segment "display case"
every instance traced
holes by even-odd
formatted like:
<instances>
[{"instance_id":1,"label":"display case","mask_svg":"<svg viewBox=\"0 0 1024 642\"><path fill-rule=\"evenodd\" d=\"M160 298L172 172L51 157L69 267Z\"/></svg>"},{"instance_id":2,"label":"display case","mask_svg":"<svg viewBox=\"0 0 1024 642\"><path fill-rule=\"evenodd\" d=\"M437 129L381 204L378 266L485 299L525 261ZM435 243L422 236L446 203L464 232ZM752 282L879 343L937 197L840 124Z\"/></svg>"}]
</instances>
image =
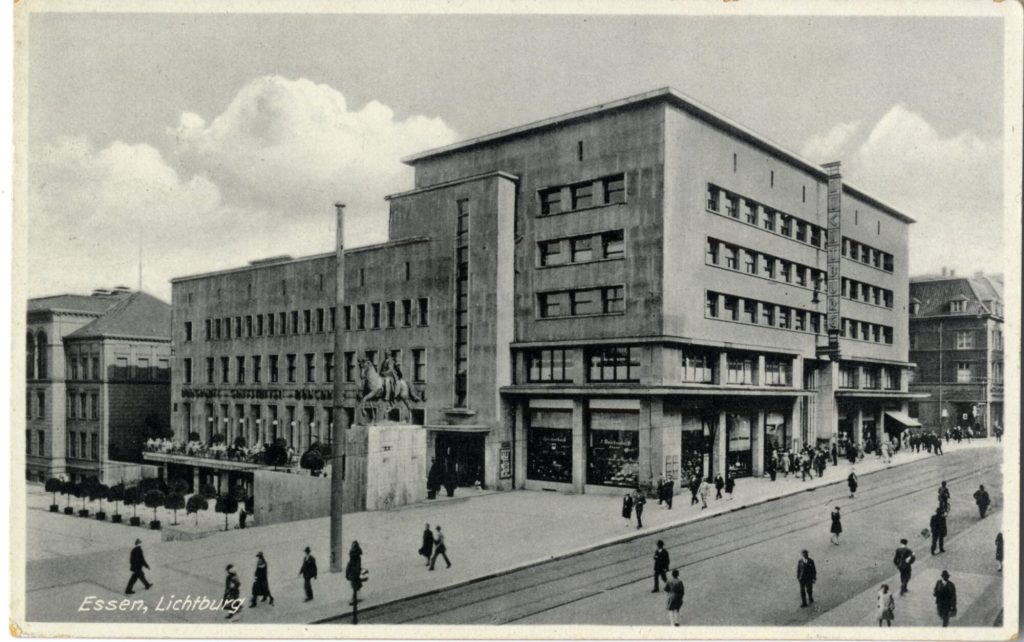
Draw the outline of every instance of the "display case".
<instances>
[{"instance_id":1,"label":"display case","mask_svg":"<svg viewBox=\"0 0 1024 642\"><path fill-rule=\"evenodd\" d=\"M591 430L588 436L587 465L587 484L633 488L637 487L639 479L639 431L607 430Z\"/></svg>"},{"instance_id":2,"label":"display case","mask_svg":"<svg viewBox=\"0 0 1024 642\"><path fill-rule=\"evenodd\" d=\"M531 427L528 432L527 445L527 479L563 483L572 483L572 432L568 429L560 429L536 427Z\"/></svg>"}]
</instances>

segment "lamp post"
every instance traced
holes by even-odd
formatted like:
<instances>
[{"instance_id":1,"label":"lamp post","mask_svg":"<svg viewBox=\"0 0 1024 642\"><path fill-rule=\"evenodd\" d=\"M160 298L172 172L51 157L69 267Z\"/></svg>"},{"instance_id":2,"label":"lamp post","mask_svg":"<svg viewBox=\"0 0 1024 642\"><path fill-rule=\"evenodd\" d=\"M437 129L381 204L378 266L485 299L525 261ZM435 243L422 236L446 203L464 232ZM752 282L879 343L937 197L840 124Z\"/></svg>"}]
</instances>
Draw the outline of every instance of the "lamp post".
<instances>
[{"instance_id":1,"label":"lamp post","mask_svg":"<svg viewBox=\"0 0 1024 642\"><path fill-rule=\"evenodd\" d=\"M340 572L344 570L344 552L342 540L342 513L344 505L343 489L345 453L345 432L347 421L343 406L343 398L345 390L343 376L334 376L332 402L333 403L332 448L330 543L330 572ZM336 202L336 248L335 311L342 314L345 297L344 229L344 204ZM345 346L345 335L342 327L335 327L334 332L334 353L337 359L343 358Z\"/></svg>"}]
</instances>

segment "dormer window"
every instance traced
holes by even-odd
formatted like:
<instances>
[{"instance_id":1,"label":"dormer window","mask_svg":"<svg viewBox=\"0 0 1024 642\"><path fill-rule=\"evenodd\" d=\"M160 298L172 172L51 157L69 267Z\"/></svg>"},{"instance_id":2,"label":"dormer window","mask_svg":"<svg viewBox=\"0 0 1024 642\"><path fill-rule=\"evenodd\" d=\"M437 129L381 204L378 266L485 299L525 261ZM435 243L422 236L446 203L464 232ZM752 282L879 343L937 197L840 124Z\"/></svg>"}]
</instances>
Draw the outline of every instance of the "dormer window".
<instances>
[{"instance_id":1,"label":"dormer window","mask_svg":"<svg viewBox=\"0 0 1024 642\"><path fill-rule=\"evenodd\" d=\"M954 313L964 312L966 309L966 301L962 300L957 301L950 301L950 311Z\"/></svg>"},{"instance_id":2,"label":"dormer window","mask_svg":"<svg viewBox=\"0 0 1024 642\"><path fill-rule=\"evenodd\" d=\"M910 314L915 315L919 314L920 308L920 303L918 302L912 302L910 305Z\"/></svg>"}]
</instances>

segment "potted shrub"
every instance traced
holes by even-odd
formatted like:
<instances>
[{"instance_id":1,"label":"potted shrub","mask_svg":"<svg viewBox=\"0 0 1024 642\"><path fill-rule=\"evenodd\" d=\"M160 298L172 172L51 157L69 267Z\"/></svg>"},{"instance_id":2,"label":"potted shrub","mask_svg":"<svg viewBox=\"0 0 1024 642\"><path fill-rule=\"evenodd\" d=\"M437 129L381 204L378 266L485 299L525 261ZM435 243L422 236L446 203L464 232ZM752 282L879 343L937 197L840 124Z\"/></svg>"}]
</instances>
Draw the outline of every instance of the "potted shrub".
<instances>
[{"instance_id":1,"label":"potted shrub","mask_svg":"<svg viewBox=\"0 0 1024 642\"><path fill-rule=\"evenodd\" d=\"M74 511L70 504L72 495L74 494L74 489L75 483L66 480L61 482L60 493L67 497L67 503L63 511L65 515L73 515Z\"/></svg>"},{"instance_id":2,"label":"potted shrub","mask_svg":"<svg viewBox=\"0 0 1024 642\"><path fill-rule=\"evenodd\" d=\"M90 486L90 499L99 502L99 509L96 514L96 519L100 521L105 521L106 518L106 514L103 509L103 501L108 498L109 488L107 485L101 483L97 483Z\"/></svg>"},{"instance_id":3,"label":"potted shrub","mask_svg":"<svg viewBox=\"0 0 1024 642\"><path fill-rule=\"evenodd\" d=\"M324 458L317 444L313 444L300 458L300 464L301 468L308 470L312 476L319 476L325 465Z\"/></svg>"},{"instance_id":4,"label":"potted shrub","mask_svg":"<svg viewBox=\"0 0 1024 642\"><path fill-rule=\"evenodd\" d=\"M229 515L238 511L238 501L234 496L230 495L219 496L216 501L215 507L215 511L225 515L225 531L228 531L228 523Z\"/></svg>"},{"instance_id":5,"label":"potted shrub","mask_svg":"<svg viewBox=\"0 0 1024 642\"><path fill-rule=\"evenodd\" d=\"M158 489L154 488L146 492L143 499L146 506L154 510L154 518L150 523L150 528L154 530L159 530L161 526L161 522L157 518L157 509L164 505L165 497L165 493Z\"/></svg>"},{"instance_id":6,"label":"potted shrub","mask_svg":"<svg viewBox=\"0 0 1024 642\"><path fill-rule=\"evenodd\" d=\"M195 521L197 527L198 525L198 517L199 511L206 510L209 508L209 503L207 498L200 493L196 493L189 498L185 505L186 513L189 514L195 514L196 516Z\"/></svg>"},{"instance_id":7,"label":"potted shrub","mask_svg":"<svg viewBox=\"0 0 1024 642\"><path fill-rule=\"evenodd\" d=\"M129 523L133 526L139 526L141 522L137 515L137 507L142 501L142 493L139 486L132 486L125 489L123 501L125 505L133 507L133 516L129 519Z\"/></svg>"},{"instance_id":8,"label":"potted shrub","mask_svg":"<svg viewBox=\"0 0 1024 642\"><path fill-rule=\"evenodd\" d=\"M233 445L237 448L241 449L245 448L247 444L246 440L244 436L238 435L234 440Z\"/></svg>"},{"instance_id":9,"label":"potted shrub","mask_svg":"<svg viewBox=\"0 0 1024 642\"><path fill-rule=\"evenodd\" d=\"M118 512L118 503L124 500L125 494L125 487L123 483L119 483L110 487L107 494L107 499L114 504L114 513L111 517L112 523L122 523L122 517Z\"/></svg>"},{"instance_id":10,"label":"potted shrub","mask_svg":"<svg viewBox=\"0 0 1024 642\"><path fill-rule=\"evenodd\" d=\"M191 431L188 435L188 440L191 442L199 442L201 438L199 433L195 431Z\"/></svg>"},{"instance_id":11,"label":"potted shrub","mask_svg":"<svg viewBox=\"0 0 1024 642\"><path fill-rule=\"evenodd\" d=\"M172 511L172 525L177 525L176 516L176 511L185 508L185 499L183 494L173 489L165 495L164 504L164 508Z\"/></svg>"},{"instance_id":12,"label":"potted shrub","mask_svg":"<svg viewBox=\"0 0 1024 642\"><path fill-rule=\"evenodd\" d=\"M45 481L45 491L51 493L52 497L52 502L49 507L49 511L54 513L59 512L60 508L56 501L56 494L61 491L62 484L62 480L55 478L50 478Z\"/></svg>"},{"instance_id":13,"label":"potted shrub","mask_svg":"<svg viewBox=\"0 0 1024 642\"><path fill-rule=\"evenodd\" d=\"M76 513L81 517L89 517L90 512L85 505L90 493L90 486L88 481L84 481L79 483L74 484L73 491L74 497L82 499L82 508Z\"/></svg>"}]
</instances>

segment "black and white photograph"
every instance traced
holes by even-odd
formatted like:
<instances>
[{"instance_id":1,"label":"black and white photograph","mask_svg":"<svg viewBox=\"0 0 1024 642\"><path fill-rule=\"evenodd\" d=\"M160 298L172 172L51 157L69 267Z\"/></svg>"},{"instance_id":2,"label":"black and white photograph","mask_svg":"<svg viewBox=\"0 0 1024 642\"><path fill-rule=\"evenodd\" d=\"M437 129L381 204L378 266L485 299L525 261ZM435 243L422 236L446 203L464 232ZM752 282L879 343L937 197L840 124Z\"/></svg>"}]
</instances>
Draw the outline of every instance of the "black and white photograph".
<instances>
[{"instance_id":1,"label":"black and white photograph","mask_svg":"<svg viewBox=\"0 0 1024 642\"><path fill-rule=\"evenodd\" d=\"M1010 639L1019 631L1019 537L1022 10L1021 2L776 2L683 0L664 2L231 2L22 0L13 4L13 144L9 308L9 621L16 636L97 638Z\"/></svg>"}]
</instances>

